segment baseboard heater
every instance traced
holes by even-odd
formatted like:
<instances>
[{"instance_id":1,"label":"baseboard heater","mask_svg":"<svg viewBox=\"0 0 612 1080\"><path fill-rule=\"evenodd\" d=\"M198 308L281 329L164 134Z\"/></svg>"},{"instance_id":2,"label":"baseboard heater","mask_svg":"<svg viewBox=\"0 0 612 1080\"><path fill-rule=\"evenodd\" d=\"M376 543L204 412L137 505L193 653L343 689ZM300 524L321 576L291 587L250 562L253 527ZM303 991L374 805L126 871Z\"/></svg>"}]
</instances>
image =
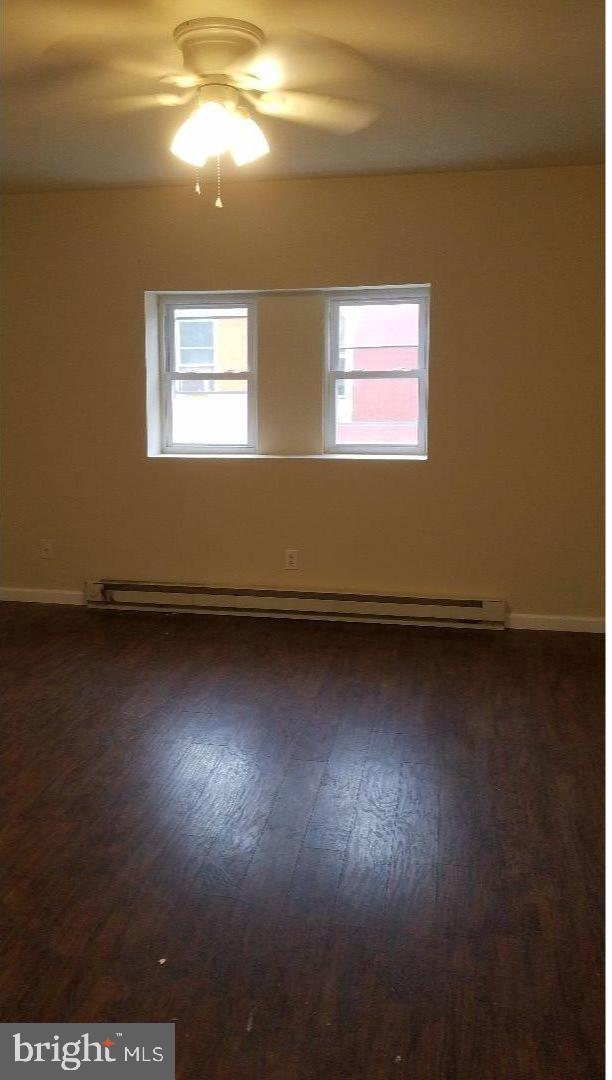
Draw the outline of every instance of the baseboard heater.
<instances>
[{"instance_id":1,"label":"baseboard heater","mask_svg":"<svg viewBox=\"0 0 612 1080\"><path fill-rule=\"evenodd\" d=\"M502 629L505 625L506 603L500 600L421 597L410 595L309 591L285 589L235 588L216 586L139 582L120 580L100 580L86 582L85 593L86 604L91 608L117 610L121 609L154 610L169 612L186 611L198 613L244 615L263 617L351 621Z\"/></svg>"}]
</instances>

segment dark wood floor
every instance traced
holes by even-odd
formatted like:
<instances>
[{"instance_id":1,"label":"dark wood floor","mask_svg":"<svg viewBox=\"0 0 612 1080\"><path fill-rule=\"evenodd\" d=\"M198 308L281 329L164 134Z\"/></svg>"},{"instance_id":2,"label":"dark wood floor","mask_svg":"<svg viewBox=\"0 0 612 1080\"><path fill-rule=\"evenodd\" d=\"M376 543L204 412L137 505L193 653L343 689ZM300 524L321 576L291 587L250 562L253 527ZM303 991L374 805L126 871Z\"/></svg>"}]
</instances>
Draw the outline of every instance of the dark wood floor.
<instances>
[{"instance_id":1,"label":"dark wood floor","mask_svg":"<svg viewBox=\"0 0 612 1080\"><path fill-rule=\"evenodd\" d=\"M8 769L4 783L5 957L1 972L3 1021L103 1021L176 1020L179 1080L595 1080L601 1076L601 640L589 635L463 631L205 617L103 613L5 603L0 609L3 662L0 695Z\"/></svg>"}]
</instances>

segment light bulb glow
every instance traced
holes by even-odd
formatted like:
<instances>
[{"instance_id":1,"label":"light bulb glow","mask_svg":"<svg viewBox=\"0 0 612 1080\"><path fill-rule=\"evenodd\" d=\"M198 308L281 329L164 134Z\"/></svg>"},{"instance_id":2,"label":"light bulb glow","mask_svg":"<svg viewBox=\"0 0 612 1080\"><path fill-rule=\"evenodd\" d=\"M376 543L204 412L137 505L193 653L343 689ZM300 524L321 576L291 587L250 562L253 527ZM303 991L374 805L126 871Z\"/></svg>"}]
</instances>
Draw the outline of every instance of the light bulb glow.
<instances>
[{"instance_id":1,"label":"light bulb glow","mask_svg":"<svg viewBox=\"0 0 612 1080\"><path fill-rule=\"evenodd\" d=\"M199 107L181 126L176 133L170 148L172 153L190 165L201 167L209 156L215 156L225 151L233 140L236 118L235 114L222 105L209 100Z\"/></svg>"},{"instance_id":2,"label":"light bulb glow","mask_svg":"<svg viewBox=\"0 0 612 1080\"><path fill-rule=\"evenodd\" d=\"M255 60L249 69L248 74L254 77L260 84L260 89L269 91L277 89L282 85L284 76L283 68L279 61L271 57L264 57Z\"/></svg>"},{"instance_id":3,"label":"light bulb glow","mask_svg":"<svg viewBox=\"0 0 612 1080\"><path fill-rule=\"evenodd\" d=\"M241 166L256 160L268 153L270 148L264 133L256 122L246 114L238 114L235 119L234 130L230 148L235 164Z\"/></svg>"},{"instance_id":4,"label":"light bulb glow","mask_svg":"<svg viewBox=\"0 0 612 1080\"><path fill-rule=\"evenodd\" d=\"M198 168L203 166L208 157L215 157L229 149L237 167L256 160L269 152L270 147L262 130L243 108L236 109L233 105L227 106L215 101L207 101L198 107L176 132L170 148L172 153L184 162Z\"/></svg>"}]
</instances>

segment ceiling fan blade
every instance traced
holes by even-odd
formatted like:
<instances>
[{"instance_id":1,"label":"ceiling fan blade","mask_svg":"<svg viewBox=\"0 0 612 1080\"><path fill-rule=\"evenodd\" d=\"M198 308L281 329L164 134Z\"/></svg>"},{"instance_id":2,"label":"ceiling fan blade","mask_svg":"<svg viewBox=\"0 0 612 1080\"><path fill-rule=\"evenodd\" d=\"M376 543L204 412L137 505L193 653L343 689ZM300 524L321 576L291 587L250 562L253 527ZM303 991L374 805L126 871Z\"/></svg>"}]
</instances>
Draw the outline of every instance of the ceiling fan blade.
<instances>
[{"instance_id":1,"label":"ceiling fan blade","mask_svg":"<svg viewBox=\"0 0 612 1080\"><path fill-rule=\"evenodd\" d=\"M201 76L187 72L179 73L170 72L164 74L159 77L160 82L180 88L196 88L202 81Z\"/></svg>"},{"instance_id":2,"label":"ceiling fan blade","mask_svg":"<svg viewBox=\"0 0 612 1080\"><path fill-rule=\"evenodd\" d=\"M187 104L193 96L192 91L183 94L163 93L140 95L129 95L115 99L108 103L109 111L113 113L125 113L141 111L151 108L164 107L174 107Z\"/></svg>"},{"instance_id":3,"label":"ceiling fan blade","mask_svg":"<svg viewBox=\"0 0 612 1080\"><path fill-rule=\"evenodd\" d=\"M270 39L260 48L238 59L229 73L245 77L253 88L270 91L280 88L307 88L313 86L337 85L346 82L362 81L373 75L373 68L365 58L348 46L328 38L312 34L303 34L299 36Z\"/></svg>"},{"instance_id":4,"label":"ceiling fan blade","mask_svg":"<svg viewBox=\"0 0 612 1080\"><path fill-rule=\"evenodd\" d=\"M272 91L261 95L255 103L255 109L263 114L310 125L338 133L349 134L363 129L371 124L379 114L379 108L374 105L321 95L288 91Z\"/></svg>"},{"instance_id":5,"label":"ceiling fan blade","mask_svg":"<svg viewBox=\"0 0 612 1080\"><path fill-rule=\"evenodd\" d=\"M85 88L90 80L92 69L86 61L74 59L68 62L48 61L41 62L35 67L30 68L26 66L9 71L5 71L2 76L2 85L5 90L19 93L25 96L58 91L71 92L79 92L81 88Z\"/></svg>"},{"instance_id":6,"label":"ceiling fan blade","mask_svg":"<svg viewBox=\"0 0 612 1080\"><path fill-rule=\"evenodd\" d=\"M109 51L106 55L100 55L98 61L104 69L116 72L144 80L152 80L159 81L165 78L168 69L166 64L161 59L157 61L151 58Z\"/></svg>"},{"instance_id":7,"label":"ceiling fan blade","mask_svg":"<svg viewBox=\"0 0 612 1080\"><path fill-rule=\"evenodd\" d=\"M175 51L163 40L149 39L145 45L137 45L126 49L124 40L100 40L74 37L57 41L46 48L37 62L11 74L13 82L31 80L40 86L64 83L75 73L88 72L106 73L115 72L133 79L158 81L169 72L174 75ZM176 72L178 78L182 73Z\"/></svg>"}]
</instances>

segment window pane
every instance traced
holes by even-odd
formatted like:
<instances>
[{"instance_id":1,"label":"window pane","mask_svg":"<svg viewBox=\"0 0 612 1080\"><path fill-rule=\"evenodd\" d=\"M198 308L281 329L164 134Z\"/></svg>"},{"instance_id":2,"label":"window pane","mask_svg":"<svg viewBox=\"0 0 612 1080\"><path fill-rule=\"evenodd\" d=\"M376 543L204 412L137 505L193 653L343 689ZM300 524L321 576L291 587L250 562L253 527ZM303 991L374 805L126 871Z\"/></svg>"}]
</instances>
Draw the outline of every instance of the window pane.
<instances>
[{"instance_id":1,"label":"window pane","mask_svg":"<svg viewBox=\"0 0 612 1080\"><path fill-rule=\"evenodd\" d=\"M184 444L213 446L218 445L248 445L247 380L215 379L195 382L196 390L184 391L190 382L179 380L172 382L172 444Z\"/></svg>"},{"instance_id":2,"label":"window pane","mask_svg":"<svg viewBox=\"0 0 612 1080\"><path fill-rule=\"evenodd\" d=\"M339 346L338 367L342 370L410 370L418 367L419 323L419 305L415 303L390 303L386 304L343 304L339 306Z\"/></svg>"},{"instance_id":3,"label":"window pane","mask_svg":"<svg viewBox=\"0 0 612 1080\"><path fill-rule=\"evenodd\" d=\"M188 369L196 371L199 365L205 370L245 372L248 368L247 308L197 308L182 308L174 310L174 370Z\"/></svg>"},{"instance_id":4,"label":"window pane","mask_svg":"<svg viewBox=\"0 0 612 1080\"><path fill-rule=\"evenodd\" d=\"M336 419L336 443L340 445L373 445L418 446L419 382L418 378L404 379L349 379L336 381L335 415Z\"/></svg>"},{"instance_id":5,"label":"window pane","mask_svg":"<svg viewBox=\"0 0 612 1080\"><path fill-rule=\"evenodd\" d=\"M212 346L214 338L214 325L212 320L192 319L181 318L179 322L180 340L181 347L198 346Z\"/></svg>"}]
</instances>

